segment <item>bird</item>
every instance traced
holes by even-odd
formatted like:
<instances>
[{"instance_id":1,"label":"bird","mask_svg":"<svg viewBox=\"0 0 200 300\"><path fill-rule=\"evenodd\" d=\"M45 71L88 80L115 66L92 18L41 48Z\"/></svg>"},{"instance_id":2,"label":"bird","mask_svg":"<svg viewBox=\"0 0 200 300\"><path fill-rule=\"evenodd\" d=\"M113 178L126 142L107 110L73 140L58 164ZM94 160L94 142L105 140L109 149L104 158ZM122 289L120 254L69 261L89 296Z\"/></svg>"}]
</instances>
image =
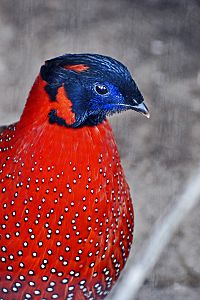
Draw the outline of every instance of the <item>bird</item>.
<instances>
[{"instance_id":1,"label":"bird","mask_svg":"<svg viewBox=\"0 0 200 300\"><path fill-rule=\"evenodd\" d=\"M0 228L0 250L1 254L0 275L0 299L11 299L22 300L35 299L98 300L106 297L117 280L127 260L133 240L134 214L130 190L124 174L116 141L108 119L111 115L125 111L132 110L149 117L149 112L139 88L126 67L116 59L104 55L88 53L84 54L66 54L48 60L43 64L30 92L20 120L16 123L1 129L0 138L0 201L1 205Z\"/></svg>"}]
</instances>

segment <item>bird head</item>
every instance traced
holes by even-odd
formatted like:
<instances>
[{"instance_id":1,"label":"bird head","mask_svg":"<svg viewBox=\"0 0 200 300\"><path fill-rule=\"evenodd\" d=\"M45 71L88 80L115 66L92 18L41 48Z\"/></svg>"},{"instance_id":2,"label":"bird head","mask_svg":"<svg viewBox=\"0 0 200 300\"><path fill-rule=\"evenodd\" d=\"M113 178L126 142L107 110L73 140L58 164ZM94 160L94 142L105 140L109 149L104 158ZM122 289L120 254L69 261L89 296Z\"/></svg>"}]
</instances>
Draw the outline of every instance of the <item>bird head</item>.
<instances>
[{"instance_id":1,"label":"bird head","mask_svg":"<svg viewBox=\"0 0 200 300\"><path fill-rule=\"evenodd\" d=\"M46 83L44 88L52 105L48 115L50 123L56 123L62 126L71 127L94 126L100 124L109 115L127 110L134 110L148 117L149 113L144 101L143 97L127 68L120 62L112 58L96 54L68 54L46 61L42 67L40 73L42 80ZM62 111L68 108L68 118ZM69 119L69 112L71 116Z\"/></svg>"}]
</instances>

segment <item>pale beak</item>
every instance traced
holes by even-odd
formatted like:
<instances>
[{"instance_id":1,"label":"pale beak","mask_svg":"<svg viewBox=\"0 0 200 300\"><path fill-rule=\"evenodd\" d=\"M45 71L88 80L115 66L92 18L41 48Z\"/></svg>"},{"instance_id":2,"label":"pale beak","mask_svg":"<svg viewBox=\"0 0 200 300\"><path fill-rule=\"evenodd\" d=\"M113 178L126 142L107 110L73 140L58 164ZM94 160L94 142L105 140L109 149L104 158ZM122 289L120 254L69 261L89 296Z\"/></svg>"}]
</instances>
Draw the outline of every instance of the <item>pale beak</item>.
<instances>
[{"instance_id":1,"label":"pale beak","mask_svg":"<svg viewBox=\"0 0 200 300\"><path fill-rule=\"evenodd\" d=\"M142 114L148 118L150 118L150 114L148 109L144 102L139 103L141 104L131 105L131 107L132 109Z\"/></svg>"}]
</instances>

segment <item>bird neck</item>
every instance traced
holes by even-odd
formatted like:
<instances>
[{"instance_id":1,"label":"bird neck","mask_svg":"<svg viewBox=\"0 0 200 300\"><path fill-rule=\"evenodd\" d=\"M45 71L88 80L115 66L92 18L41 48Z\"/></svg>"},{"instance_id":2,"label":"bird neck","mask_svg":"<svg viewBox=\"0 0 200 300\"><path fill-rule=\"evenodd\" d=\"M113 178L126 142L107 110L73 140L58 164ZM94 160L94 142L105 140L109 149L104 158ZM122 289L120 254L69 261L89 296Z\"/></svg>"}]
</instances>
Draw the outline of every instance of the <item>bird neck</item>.
<instances>
[{"instance_id":1,"label":"bird neck","mask_svg":"<svg viewBox=\"0 0 200 300\"><path fill-rule=\"evenodd\" d=\"M50 111L54 109L58 110L60 115L68 121L68 122L73 121L73 114L70 103L66 101L66 94L65 97L63 106L61 105L62 95L62 88L60 88L55 101L50 100L48 94L45 90L46 82L39 76L38 76L31 90L23 113L15 131L16 149L20 149L29 154L30 148L36 147L38 152L45 153L45 157L49 156L49 159L61 152L63 156L66 156L66 151L73 153L77 151L80 153L84 153L83 160L88 156L92 155L91 151L98 154L104 151L108 152L107 148L114 147L115 149L115 143L113 134L109 122L106 120L96 126L85 126L78 128L69 128L55 124L50 124L48 116ZM22 153L18 153L20 157Z\"/></svg>"},{"instance_id":2,"label":"bird neck","mask_svg":"<svg viewBox=\"0 0 200 300\"><path fill-rule=\"evenodd\" d=\"M64 120L68 124L72 124L75 120L75 115L72 111L72 104L65 94L64 88L62 85L59 89L55 100L50 99L49 95L46 91L47 82L39 75L36 79L30 92L27 101L22 115L19 123L19 127L24 128L24 127L32 128L49 124L49 116L52 111L54 111L59 114L60 118Z\"/></svg>"}]
</instances>

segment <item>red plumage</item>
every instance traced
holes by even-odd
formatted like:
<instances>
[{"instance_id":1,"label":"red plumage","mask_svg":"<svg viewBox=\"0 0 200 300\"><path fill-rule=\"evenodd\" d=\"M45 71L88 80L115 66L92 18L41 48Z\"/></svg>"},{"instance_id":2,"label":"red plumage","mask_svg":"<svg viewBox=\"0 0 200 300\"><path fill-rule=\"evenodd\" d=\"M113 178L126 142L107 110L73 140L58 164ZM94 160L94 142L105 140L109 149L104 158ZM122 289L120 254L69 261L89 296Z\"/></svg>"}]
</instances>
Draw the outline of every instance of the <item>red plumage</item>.
<instances>
[{"instance_id":1,"label":"red plumage","mask_svg":"<svg viewBox=\"0 0 200 300\"><path fill-rule=\"evenodd\" d=\"M64 94L61 86L58 90L57 101L50 101L48 95L44 89L46 82L39 76L36 81L29 96L23 115L18 123L6 129L1 133L0 144L1 222L1 264L0 269L1 283L0 299L101 299L105 297L117 279L125 263L129 253L132 241L133 219L133 209L128 186L125 179L113 133L107 120L96 126L85 126L75 129L49 124L47 116L50 110L55 109L69 124L74 122L74 114L71 108L71 102Z\"/></svg>"}]
</instances>

